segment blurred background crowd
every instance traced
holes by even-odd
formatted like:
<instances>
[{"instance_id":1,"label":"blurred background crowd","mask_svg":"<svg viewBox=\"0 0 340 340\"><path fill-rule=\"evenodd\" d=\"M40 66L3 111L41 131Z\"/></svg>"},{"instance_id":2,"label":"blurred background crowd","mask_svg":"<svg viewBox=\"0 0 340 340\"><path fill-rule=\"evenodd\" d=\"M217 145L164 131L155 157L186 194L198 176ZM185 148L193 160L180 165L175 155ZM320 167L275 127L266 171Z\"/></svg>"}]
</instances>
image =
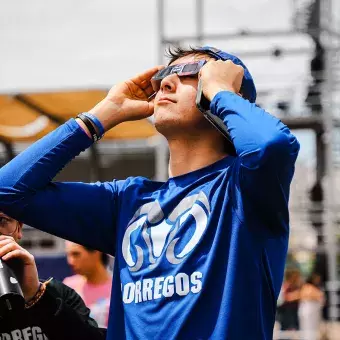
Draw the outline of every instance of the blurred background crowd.
<instances>
[{"instance_id":1,"label":"blurred background crowd","mask_svg":"<svg viewBox=\"0 0 340 340\"><path fill-rule=\"evenodd\" d=\"M103 97L112 85L156 64L165 63L164 50L169 45L194 46L207 44L221 48L242 58L252 73L258 90L258 104L287 124L302 143L291 192L291 231L285 278L279 298L274 339L340 339L340 259L339 255L340 217L340 132L340 0L241 0L167 0L131 1L87 0L48 2L41 0L0 2L0 164L3 165L33 142L78 113L89 109ZM77 181L102 181L139 175L160 180L166 179L168 154L164 140L155 130L151 120L124 123L107 133L103 140L81 155L58 175L56 180ZM114 259L98 252L57 238L25 226L21 245L35 255L40 276L46 278L53 276L75 289L90 308L99 325L106 326Z\"/></svg>"}]
</instances>

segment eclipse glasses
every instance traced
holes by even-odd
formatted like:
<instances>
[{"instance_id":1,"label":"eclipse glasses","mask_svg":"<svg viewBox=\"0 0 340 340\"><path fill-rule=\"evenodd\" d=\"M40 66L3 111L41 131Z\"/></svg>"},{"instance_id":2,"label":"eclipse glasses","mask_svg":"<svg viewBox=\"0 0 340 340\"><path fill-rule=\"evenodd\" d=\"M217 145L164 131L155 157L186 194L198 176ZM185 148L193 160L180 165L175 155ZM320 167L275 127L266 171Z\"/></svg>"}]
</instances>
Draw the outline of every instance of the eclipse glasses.
<instances>
[{"instance_id":1,"label":"eclipse glasses","mask_svg":"<svg viewBox=\"0 0 340 340\"><path fill-rule=\"evenodd\" d=\"M190 62L191 63L178 64L166 67L163 69L157 72L151 79L151 83L152 87L155 92L159 91L161 82L164 78L172 74L176 74L180 77L189 76L194 76L198 74L200 70L206 62L206 60L198 60L200 61Z\"/></svg>"}]
</instances>

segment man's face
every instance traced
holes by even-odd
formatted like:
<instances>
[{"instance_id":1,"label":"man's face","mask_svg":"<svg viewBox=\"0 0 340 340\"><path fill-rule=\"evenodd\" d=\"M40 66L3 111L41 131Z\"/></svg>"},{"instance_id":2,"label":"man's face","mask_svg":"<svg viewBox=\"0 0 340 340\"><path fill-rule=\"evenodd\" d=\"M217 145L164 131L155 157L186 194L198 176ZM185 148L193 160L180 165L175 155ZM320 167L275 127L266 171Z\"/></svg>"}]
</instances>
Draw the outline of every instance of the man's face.
<instances>
[{"instance_id":1,"label":"man's face","mask_svg":"<svg viewBox=\"0 0 340 340\"><path fill-rule=\"evenodd\" d=\"M93 272L94 268L98 265L98 252L96 251L91 252L87 250L82 246L72 242L66 241L65 245L66 249L67 261L70 266L75 273L86 276Z\"/></svg>"},{"instance_id":2,"label":"man's face","mask_svg":"<svg viewBox=\"0 0 340 340\"><path fill-rule=\"evenodd\" d=\"M22 237L22 228L23 224L20 222L11 218L5 214L1 212L0 213L0 235L12 236L17 243Z\"/></svg>"},{"instance_id":3,"label":"man's face","mask_svg":"<svg viewBox=\"0 0 340 340\"><path fill-rule=\"evenodd\" d=\"M197 108L195 102L197 90L198 80L197 76L192 77L188 76L184 77L180 77L176 74L171 74L163 79L160 85L160 89L157 93L155 100L154 118L156 127L159 132L166 136L173 134L174 132L189 131L190 128L201 129L210 129L211 125L207 121L202 114ZM211 59L207 56L191 55L178 59L170 65L188 63L203 59L207 60Z\"/></svg>"}]
</instances>

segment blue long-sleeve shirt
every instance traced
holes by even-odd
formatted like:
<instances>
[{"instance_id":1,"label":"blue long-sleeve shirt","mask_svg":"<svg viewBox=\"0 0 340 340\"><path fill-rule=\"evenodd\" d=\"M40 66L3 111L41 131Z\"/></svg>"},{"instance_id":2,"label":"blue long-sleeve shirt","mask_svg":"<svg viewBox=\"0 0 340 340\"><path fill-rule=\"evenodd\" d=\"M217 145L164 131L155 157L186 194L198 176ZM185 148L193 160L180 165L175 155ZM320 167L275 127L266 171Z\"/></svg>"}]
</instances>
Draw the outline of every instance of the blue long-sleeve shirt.
<instances>
[{"instance_id":1,"label":"blue long-sleeve shirt","mask_svg":"<svg viewBox=\"0 0 340 340\"><path fill-rule=\"evenodd\" d=\"M73 158L91 145L91 141L74 120L70 120L23 152L0 170L0 210L34 227L114 255L115 259L108 339L229 339L233 340L272 339L276 300L281 286L288 243L289 225L288 202L290 185L300 144L284 124L255 105L230 92L219 92L211 102L211 111L225 122L235 145L237 157L229 156L204 168L161 182L156 182L140 177L117 181L91 184L81 183L55 183L51 180Z\"/></svg>"}]
</instances>

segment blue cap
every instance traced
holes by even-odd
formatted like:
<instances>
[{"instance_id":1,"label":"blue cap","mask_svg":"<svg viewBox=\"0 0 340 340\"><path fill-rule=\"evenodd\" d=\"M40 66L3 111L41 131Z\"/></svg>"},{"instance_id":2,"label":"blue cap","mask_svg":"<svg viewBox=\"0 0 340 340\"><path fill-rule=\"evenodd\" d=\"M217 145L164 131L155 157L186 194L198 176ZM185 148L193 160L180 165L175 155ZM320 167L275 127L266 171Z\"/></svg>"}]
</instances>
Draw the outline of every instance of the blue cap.
<instances>
[{"instance_id":1,"label":"blue cap","mask_svg":"<svg viewBox=\"0 0 340 340\"><path fill-rule=\"evenodd\" d=\"M234 63L243 67L244 69L244 75L241 87L241 90L243 97L253 103L256 101L256 97L257 95L255 85L252 77L249 71L243 62L239 58L235 56L215 48L210 46L205 46L198 49L220 60L230 60Z\"/></svg>"}]
</instances>

